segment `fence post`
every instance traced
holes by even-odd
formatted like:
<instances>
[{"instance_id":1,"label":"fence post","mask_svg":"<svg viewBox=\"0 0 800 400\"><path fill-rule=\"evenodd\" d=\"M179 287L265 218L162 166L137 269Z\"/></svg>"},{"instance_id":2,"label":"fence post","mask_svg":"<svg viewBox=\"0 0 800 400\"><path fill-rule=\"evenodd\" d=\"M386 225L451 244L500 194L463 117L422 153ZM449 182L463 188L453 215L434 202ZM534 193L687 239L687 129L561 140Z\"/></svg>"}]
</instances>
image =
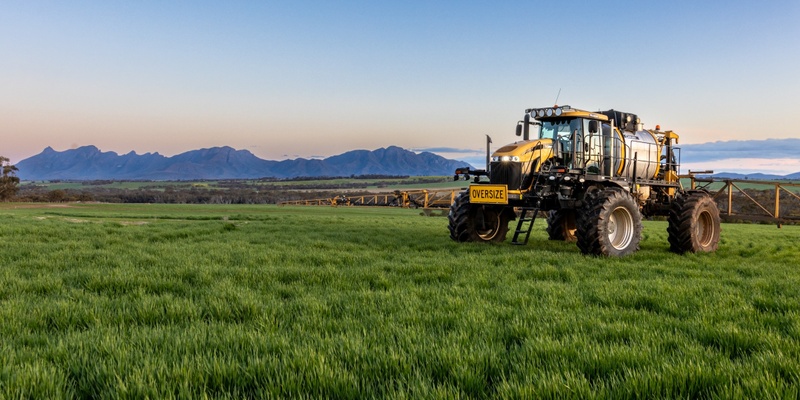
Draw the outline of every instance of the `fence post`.
<instances>
[{"instance_id":1,"label":"fence post","mask_svg":"<svg viewBox=\"0 0 800 400\"><path fill-rule=\"evenodd\" d=\"M728 216L732 216L732 182L729 180L726 181L728 192Z\"/></svg>"}]
</instances>

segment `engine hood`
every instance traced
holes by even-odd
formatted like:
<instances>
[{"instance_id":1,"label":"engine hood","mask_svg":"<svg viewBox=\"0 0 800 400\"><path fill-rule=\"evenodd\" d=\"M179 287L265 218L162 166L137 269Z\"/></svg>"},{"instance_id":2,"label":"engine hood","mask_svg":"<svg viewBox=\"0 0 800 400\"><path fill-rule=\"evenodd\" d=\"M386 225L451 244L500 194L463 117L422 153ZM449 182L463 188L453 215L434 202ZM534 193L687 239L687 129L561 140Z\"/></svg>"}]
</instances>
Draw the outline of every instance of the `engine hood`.
<instances>
[{"instance_id":1,"label":"engine hood","mask_svg":"<svg viewBox=\"0 0 800 400\"><path fill-rule=\"evenodd\" d=\"M552 146L552 139L537 139L531 140L521 141L506 145L498 149L492 154L493 158L498 157L517 157L519 161L529 161L536 150L546 149Z\"/></svg>"}]
</instances>

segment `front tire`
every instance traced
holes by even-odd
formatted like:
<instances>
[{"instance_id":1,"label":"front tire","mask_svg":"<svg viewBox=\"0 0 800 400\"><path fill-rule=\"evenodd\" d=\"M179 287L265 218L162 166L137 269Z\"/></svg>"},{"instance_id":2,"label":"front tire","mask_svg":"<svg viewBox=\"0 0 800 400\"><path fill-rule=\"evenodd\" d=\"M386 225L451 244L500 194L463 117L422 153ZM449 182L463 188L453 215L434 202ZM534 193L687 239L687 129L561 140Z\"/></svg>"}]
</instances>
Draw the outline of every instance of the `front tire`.
<instances>
[{"instance_id":1,"label":"front tire","mask_svg":"<svg viewBox=\"0 0 800 400\"><path fill-rule=\"evenodd\" d=\"M573 242L577 240L576 232L577 228L576 221L576 214L575 210L567 209L561 210L552 210L548 213L547 220L547 230L550 240Z\"/></svg>"},{"instance_id":2,"label":"front tire","mask_svg":"<svg viewBox=\"0 0 800 400\"><path fill-rule=\"evenodd\" d=\"M458 242L492 242L497 243L505 241L508 230L509 216L505 206L478 205L470 203L468 192L462 192L451 205L448 217L448 227L451 239Z\"/></svg>"},{"instance_id":3,"label":"front tire","mask_svg":"<svg viewBox=\"0 0 800 400\"><path fill-rule=\"evenodd\" d=\"M596 196L587 198L583 210L577 216L577 244L583 254L622 257L638 251L642 230L641 216L638 206L632 197L624 191L617 189L605 189Z\"/></svg>"},{"instance_id":4,"label":"front tire","mask_svg":"<svg viewBox=\"0 0 800 400\"><path fill-rule=\"evenodd\" d=\"M713 252L717 250L721 229L719 211L714 199L705 192L691 192L676 197L671 205L668 220L668 240L670 244L670 250L676 253L681 254L688 252Z\"/></svg>"}]
</instances>

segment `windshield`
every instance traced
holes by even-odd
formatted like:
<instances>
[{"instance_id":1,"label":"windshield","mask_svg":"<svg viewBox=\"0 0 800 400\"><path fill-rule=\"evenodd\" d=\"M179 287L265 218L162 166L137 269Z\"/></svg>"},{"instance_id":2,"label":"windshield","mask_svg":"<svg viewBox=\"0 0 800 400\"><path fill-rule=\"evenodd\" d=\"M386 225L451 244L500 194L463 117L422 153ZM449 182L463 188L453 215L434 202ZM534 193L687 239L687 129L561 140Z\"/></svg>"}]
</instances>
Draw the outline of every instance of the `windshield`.
<instances>
[{"instance_id":1,"label":"windshield","mask_svg":"<svg viewBox=\"0 0 800 400\"><path fill-rule=\"evenodd\" d=\"M570 139L571 132L577 130L578 134L582 133L581 126L581 119L577 118L571 119L563 119L543 121L540 128L540 139L566 140Z\"/></svg>"},{"instance_id":2,"label":"windshield","mask_svg":"<svg viewBox=\"0 0 800 400\"><path fill-rule=\"evenodd\" d=\"M582 148L583 136L583 118L566 118L564 119L550 119L542 122L540 129L540 139L551 139L553 142L553 160L560 165L568 166L570 168L582 166L583 156Z\"/></svg>"}]
</instances>

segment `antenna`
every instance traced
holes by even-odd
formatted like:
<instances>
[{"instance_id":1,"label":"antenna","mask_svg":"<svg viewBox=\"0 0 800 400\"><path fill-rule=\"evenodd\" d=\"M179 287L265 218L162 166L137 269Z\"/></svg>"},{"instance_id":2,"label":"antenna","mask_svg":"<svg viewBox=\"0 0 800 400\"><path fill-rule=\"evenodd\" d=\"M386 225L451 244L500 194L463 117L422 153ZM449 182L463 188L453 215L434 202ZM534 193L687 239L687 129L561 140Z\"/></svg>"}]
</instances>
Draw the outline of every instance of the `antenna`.
<instances>
[{"instance_id":1,"label":"antenna","mask_svg":"<svg viewBox=\"0 0 800 400\"><path fill-rule=\"evenodd\" d=\"M561 88L560 87L556 98L556 99L554 103L555 106L557 106L559 97L560 97Z\"/></svg>"}]
</instances>

